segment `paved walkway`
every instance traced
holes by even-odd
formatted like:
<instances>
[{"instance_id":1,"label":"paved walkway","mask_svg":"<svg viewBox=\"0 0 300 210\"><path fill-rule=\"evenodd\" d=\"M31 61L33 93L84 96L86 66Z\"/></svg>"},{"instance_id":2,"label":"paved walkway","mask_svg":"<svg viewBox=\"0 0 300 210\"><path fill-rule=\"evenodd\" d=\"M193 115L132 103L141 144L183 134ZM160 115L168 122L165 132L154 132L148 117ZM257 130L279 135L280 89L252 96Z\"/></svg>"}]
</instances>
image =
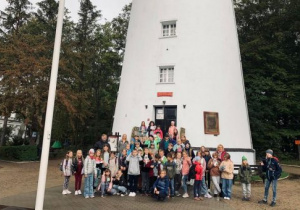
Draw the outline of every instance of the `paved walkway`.
<instances>
[{"instance_id":1,"label":"paved walkway","mask_svg":"<svg viewBox=\"0 0 300 210\"><path fill-rule=\"evenodd\" d=\"M300 175L300 166L292 165L281 164L283 171L287 172L291 174L298 175Z\"/></svg>"},{"instance_id":2,"label":"paved walkway","mask_svg":"<svg viewBox=\"0 0 300 210\"><path fill-rule=\"evenodd\" d=\"M164 202L158 202L150 197L146 197L138 195L136 197L132 197L108 196L104 198L99 197L99 195L92 199L86 199L82 196L75 196L74 194L62 196L61 191L62 186L55 187L46 189L45 200L44 205L44 209L54 210L81 209L107 209L112 210L116 209L129 210L140 209L138 210L157 209L161 209L168 210L181 209L198 210L202 208L210 210L216 209L229 210L233 209L223 200L217 201L216 198L208 199L203 200L205 201L194 201L192 197L184 199L180 197L173 198L168 200ZM31 193L26 193L13 196L7 197L0 199L0 209L34 209L35 203L36 191ZM3 206L7 206L24 207L22 208L6 208Z\"/></svg>"}]
</instances>

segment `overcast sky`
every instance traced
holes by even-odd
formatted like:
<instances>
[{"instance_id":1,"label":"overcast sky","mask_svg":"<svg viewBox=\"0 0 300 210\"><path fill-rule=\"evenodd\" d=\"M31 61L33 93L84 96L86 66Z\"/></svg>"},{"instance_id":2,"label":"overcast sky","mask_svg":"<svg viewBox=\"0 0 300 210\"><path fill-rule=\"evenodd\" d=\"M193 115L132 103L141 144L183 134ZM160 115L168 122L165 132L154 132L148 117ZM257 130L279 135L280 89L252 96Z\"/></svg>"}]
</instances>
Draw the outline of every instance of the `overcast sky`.
<instances>
[{"instance_id":1,"label":"overcast sky","mask_svg":"<svg viewBox=\"0 0 300 210\"><path fill-rule=\"evenodd\" d=\"M97 10L101 10L102 16L102 22L104 19L111 20L118 15L121 11L124 6L132 1L133 0L91 0L93 4L93 5L97 6ZM77 22L78 18L77 12L78 12L80 5L80 0L65 0L65 7L69 9L71 11L71 15L74 21ZM4 10L7 5L7 1L5 0L0 0L0 10ZM36 3L42 1L40 0L28 0L37 8Z\"/></svg>"}]
</instances>

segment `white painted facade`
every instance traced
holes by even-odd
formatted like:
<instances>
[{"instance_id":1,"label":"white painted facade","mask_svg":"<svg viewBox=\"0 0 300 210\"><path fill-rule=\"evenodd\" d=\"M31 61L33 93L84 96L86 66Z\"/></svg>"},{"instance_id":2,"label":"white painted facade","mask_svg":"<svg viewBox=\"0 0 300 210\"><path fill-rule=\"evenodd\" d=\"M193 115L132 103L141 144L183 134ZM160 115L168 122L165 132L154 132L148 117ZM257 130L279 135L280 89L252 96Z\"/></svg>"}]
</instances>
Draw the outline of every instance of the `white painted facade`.
<instances>
[{"instance_id":1,"label":"white painted facade","mask_svg":"<svg viewBox=\"0 0 300 210\"><path fill-rule=\"evenodd\" d=\"M216 148L218 144L223 144L225 148L236 150L230 153L235 164L241 163L241 156L246 155L250 163L255 163L255 155L252 144L240 57L239 45L233 5L232 0L133 0L131 15L127 37L126 48L120 85L114 119L113 132L126 133L129 137L133 127L140 125L141 121L154 120L155 116L155 106L161 106L165 100L165 105L177 105L177 128L182 127L186 129L186 136L190 141L193 147L199 147L203 145L212 148ZM217 136L204 134L203 111L219 112L219 118L220 134ZM159 77L160 67L174 67L174 82L166 84L160 82ZM168 23L168 21L176 23L176 36L165 38L162 32L162 23ZM173 92L173 97L157 97L157 92Z\"/></svg>"}]
</instances>

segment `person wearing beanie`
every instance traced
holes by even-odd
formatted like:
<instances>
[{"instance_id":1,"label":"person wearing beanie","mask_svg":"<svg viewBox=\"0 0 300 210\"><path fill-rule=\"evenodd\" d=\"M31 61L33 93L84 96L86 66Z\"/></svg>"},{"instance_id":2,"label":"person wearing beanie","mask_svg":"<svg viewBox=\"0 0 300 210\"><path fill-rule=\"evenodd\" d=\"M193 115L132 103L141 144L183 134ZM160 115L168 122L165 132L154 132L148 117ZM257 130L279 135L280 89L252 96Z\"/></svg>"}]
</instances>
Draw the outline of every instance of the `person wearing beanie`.
<instances>
[{"instance_id":1,"label":"person wearing beanie","mask_svg":"<svg viewBox=\"0 0 300 210\"><path fill-rule=\"evenodd\" d=\"M267 203L268 198L269 190L270 185L272 184L273 196L272 202L271 202L270 206L274 207L276 205L277 187L277 182L279 177L280 177L282 170L278 162L278 160L273 157L273 150L269 149L267 150L266 151L266 160L261 162L261 164L263 172L266 172L265 191L263 200L262 200L257 203L262 204L267 204L268 202Z\"/></svg>"},{"instance_id":2,"label":"person wearing beanie","mask_svg":"<svg viewBox=\"0 0 300 210\"><path fill-rule=\"evenodd\" d=\"M94 198L93 181L94 177L96 178L97 173L96 166L96 162L94 156L94 149L90 149L89 152L89 154L86 158L84 162L84 170L83 168L85 178L84 187L84 192L83 194L85 198Z\"/></svg>"},{"instance_id":3,"label":"person wearing beanie","mask_svg":"<svg viewBox=\"0 0 300 210\"><path fill-rule=\"evenodd\" d=\"M247 159L244 155L242 158L242 163L239 169L238 176L239 174L241 184L242 186L243 196L242 200L245 201L250 201L251 191L251 180L252 172L247 160Z\"/></svg>"}]
</instances>

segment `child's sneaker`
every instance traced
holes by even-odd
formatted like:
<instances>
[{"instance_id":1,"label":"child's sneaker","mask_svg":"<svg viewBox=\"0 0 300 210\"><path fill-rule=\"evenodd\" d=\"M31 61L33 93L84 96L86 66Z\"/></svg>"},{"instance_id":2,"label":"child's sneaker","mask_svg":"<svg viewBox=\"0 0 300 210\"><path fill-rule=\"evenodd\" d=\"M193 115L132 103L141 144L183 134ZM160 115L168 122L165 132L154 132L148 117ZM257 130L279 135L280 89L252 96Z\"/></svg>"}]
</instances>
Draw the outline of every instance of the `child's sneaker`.
<instances>
[{"instance_id":1,"label":"child's sneaker","mask_svg":"<svg viewBox=\"0 0 300 210\"><path fill-rule=\"evenodd\" d=\"M85 196L86 199L90 197L89 196Z\"/></svg>"},{"instance_id":2,"label":"child's sneaker","mask_svg":"<svg viewBox=\"0 0 300 210\"><path fill-rule=\"evenodd\" d=\"M128 196L131 197L133 196L133 193L131 191Z\"/></svg>"},{"instance_id":3,"label":"child's sneaker","mask_svg":"<svg viewBox=\"0 0 300 210\"><path fill-rule=\"evenodd\" d=\"M250 201L250 197L248 197L247 196L246 201Z\"/></svg>"},{"instance_id":4,"label":"child's sneaker","mask_svg":"<svg viewBox=\"0 0 300 210\"><path fill-rule=\"evenodd\" d=\"M72 192L67 189L67 191L66 189L67 194L71 194Z\"/></svg>"},{"instance_id":5,"label":"child's sneaker","mask_svg":"<svg viewBox=\"0 0 300 210\"><path fill-rule=\"evenodd\" d=\"M64 189L62 192L63 195L66 195L67 193L66 189L65 191Z\"/></svg>"},{"instance_id":6,"label":"child's sneaker","mask_svg":"<svg viewBox=\"0 0 300 210\"><path fill-rule=\"evenodd\" d=\"M78 192L78 195L81 195L82 194L81 190L76 191Z\"/></svg>"},{"instance_id":7,"label":"child's sneaker","mask_svg":"<svg viewBox=\"0 0 300 210\"><path fill-rule=\"evenodd\" d=\"M243 196L242 201L246 201L247 199L248 198L244 197Z\"/></svg>"},{"instance_id":8,"label":"child's sneaker","mask_svg":"<svg viewBox=\"0 0 300 210\"><path fill-rule=\"evenodd\" d=\"M203 201L203 198L202 197L198 197L199 200L202 201Z\"/></svg>"},{"instance_id":9,"label":"child's sneaker","mask_svg":"<svg viewBox=\"0 0 300 210\"><path fill-rule=\"evenodd\" d=\"M94 198L96 196L92 195L91 194L90 198Z\"/></svg>"},{"instance_id":10,"label":"child's sneaker","mask_svg":"<svg viewBox=\"0 0 300 210\"><path fill-rule=\"evenodd\" d=\"M120 196L123 197L126 195L122 193L121 192Z\"/></svg>"},{"instance_id":11,"label":"child's sneaker","mask_svg":"<svg viewBox=\"0 0 300 210\"><path fill-rule=\"evenodd\" d=\"M272 207L274 207L276 204L276 202L272 201L270 205Z\"/></svg>"},{"instance_id":12,"label":"child's sneaker","mask_svg":"<svg viewBox=\"0 0 300 210\"><path fill-rule=\"evenodd\" d=\"M267 204L267 201L266 200L262 200L257 202L260 204Z\"/></svg>"},{"instance_id":13,"label":"child's sneaker","mask_svg":"<svg viewBox=\"0 0 300 210\"><path fill-rule=\"evenodd\" d=\"M205 196L205 197L210 199L211 198L213 197L211 195L207 193Z\"/></svg>"},{"instance_id":14,"label":"child's sneaker","mask_svg":"<svg viewBox=\"0 0 300 210\"><path fill-rule=\"evenodd\" d=\"M186 198L188 198L190 196L186 193L181 197Z\"/></svg>"},{"instance_id":15,"label":"child's sneaker","mask_svg":"<svg viewBox=\"0 0 300 210\"><path fill-rule=\"evenodd\" d=\"M75 195L78 195L78 191L75 191Z\"/></svg>"},{"instance_id":16,"label":"child's sneaker","mask_svg":"<svg viewBox=\"0 0 300 210\"><path fill-rule=\"evenodd\" d=\"M136 195L136 193L134 191L132 194L132 197L135 197Z\"/></svg>"},{"instance_id":17,"label":"child's sneaker","mask_svg":"<svg viewBox=\"0 0 300 210\"><path fill-rule=\"evenodd\" d=\"M194 200L199 201L199 198L197 197L195 197Z\"/></svg>"}]
</instances>

